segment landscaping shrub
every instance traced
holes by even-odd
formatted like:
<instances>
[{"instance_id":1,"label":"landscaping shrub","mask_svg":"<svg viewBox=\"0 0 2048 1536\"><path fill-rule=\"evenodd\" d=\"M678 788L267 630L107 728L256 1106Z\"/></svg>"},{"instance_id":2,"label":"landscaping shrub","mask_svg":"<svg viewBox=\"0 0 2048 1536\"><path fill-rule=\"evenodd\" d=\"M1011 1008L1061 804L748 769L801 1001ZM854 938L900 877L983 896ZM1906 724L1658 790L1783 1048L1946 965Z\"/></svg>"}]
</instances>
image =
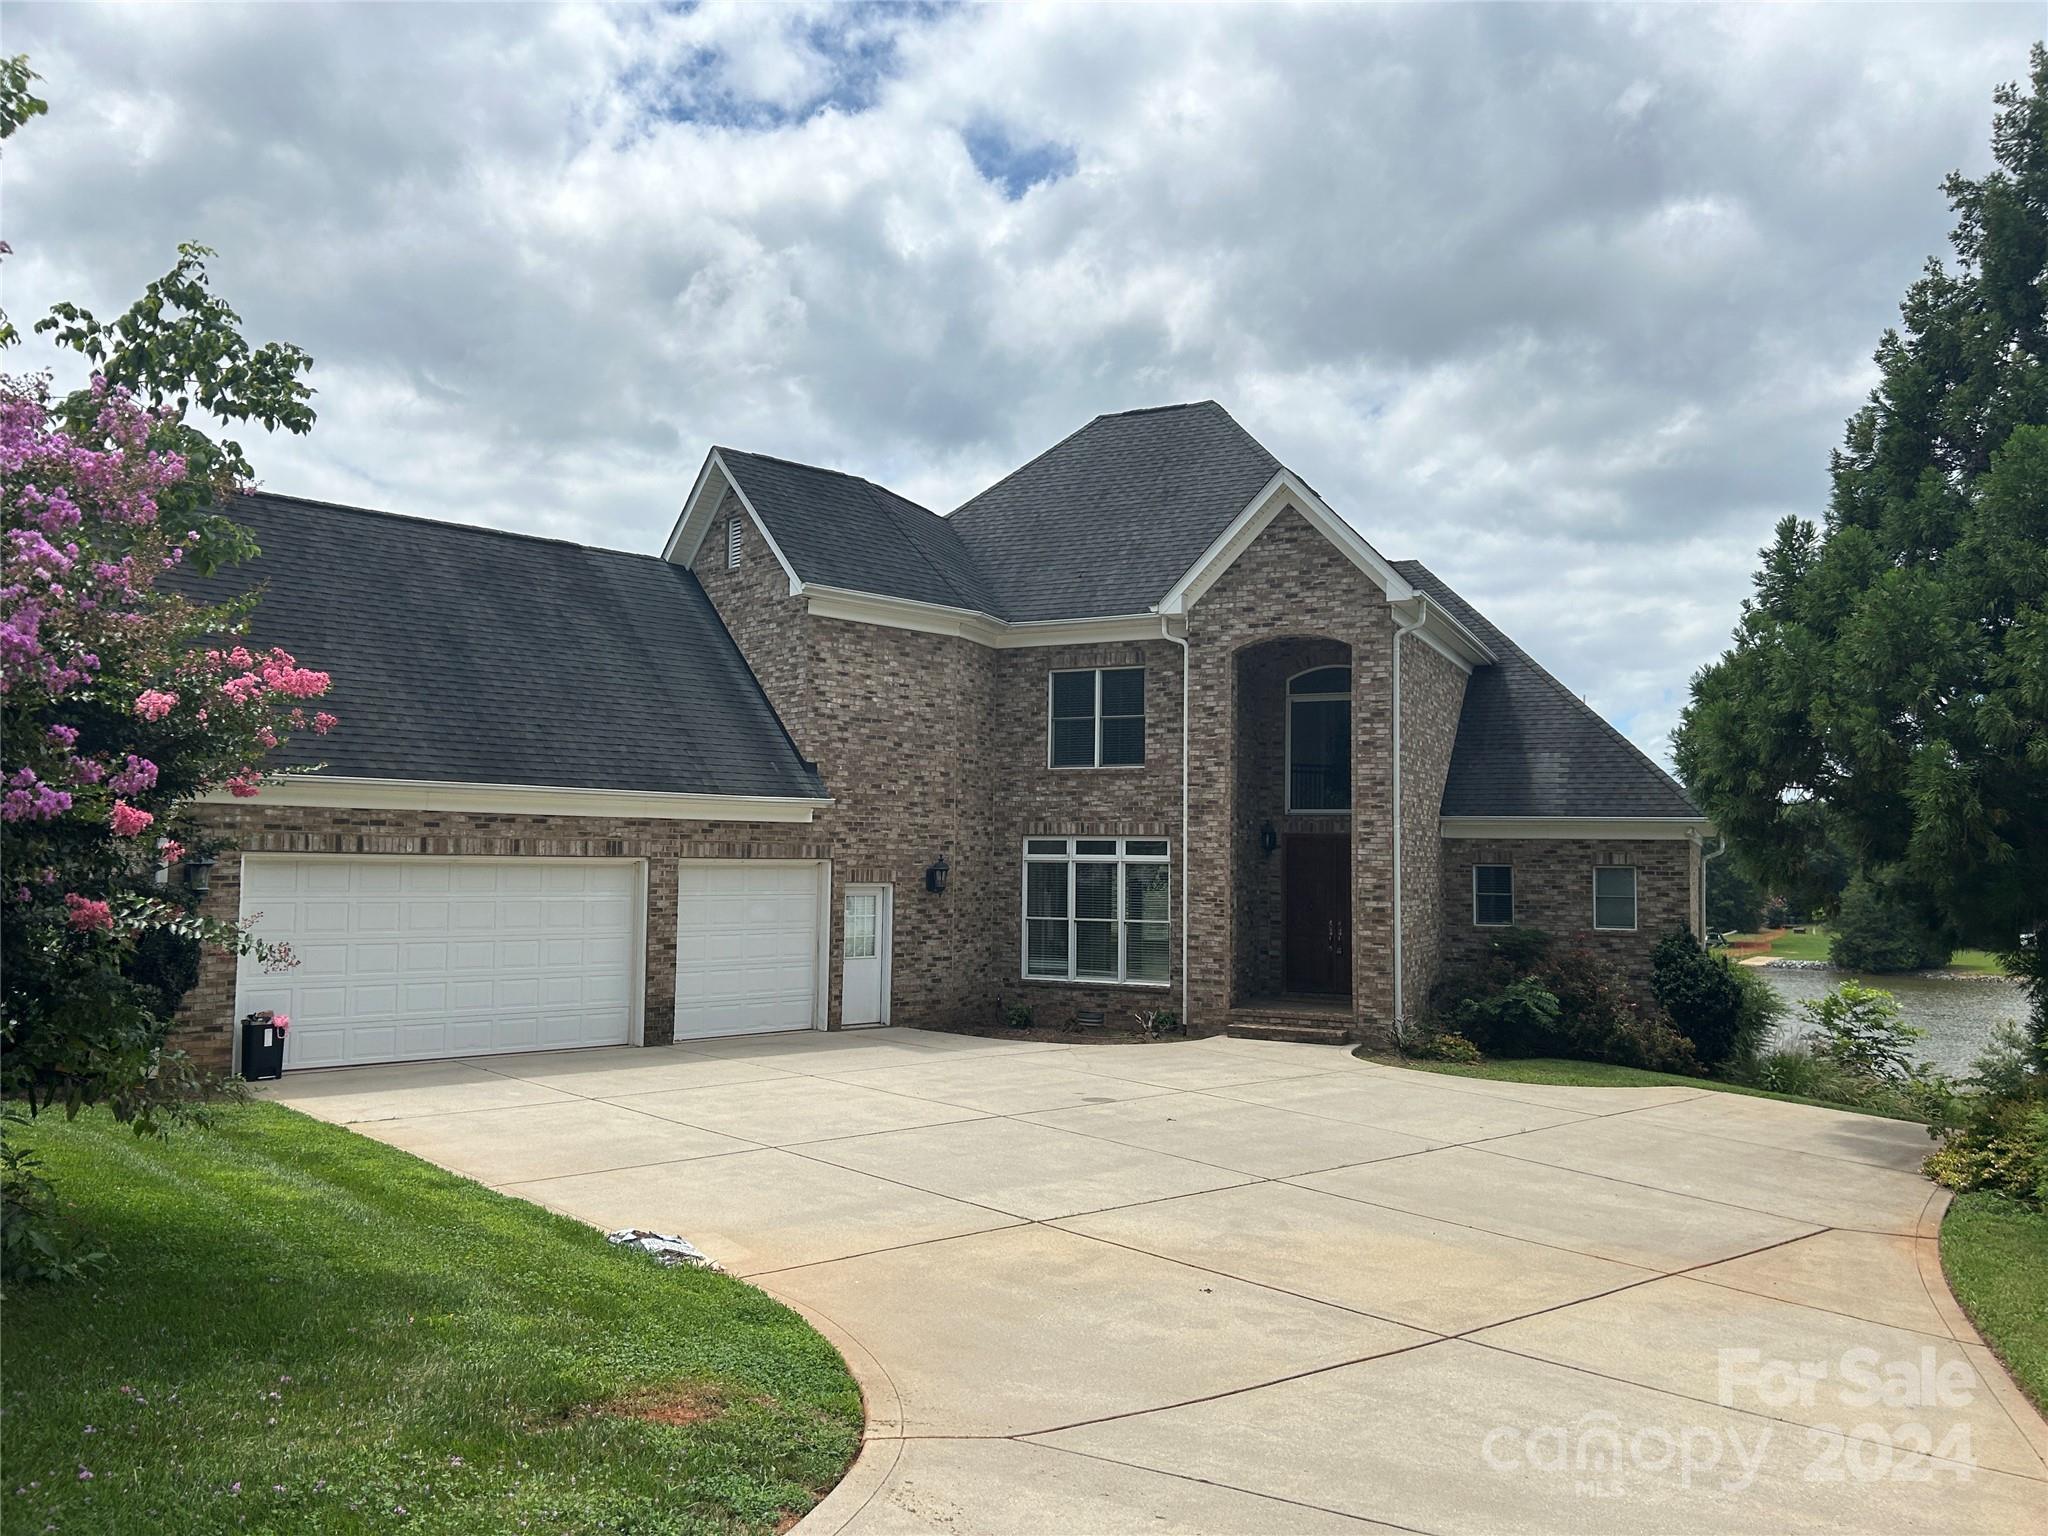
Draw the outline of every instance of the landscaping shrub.
<instances>
[{"instance_id":1,"label":"landscaping shrub","mask_svg":"<svg viewBox=\"0 0 2048 1536\"><path fill-rule=\"evenodd\" d=\"M1032 1008L1022 1003L1013 1003L1006 1008L1004 1014L1004 1022L1006 1026L1015 1029L1028 1029L1033 1026L1034 1018Z\"/></svg>"},{"instance_id":2,"label":"landscaping shrub","mask_svg":"<svg viewBox=\"0 0 2048 1536\"><path fill-rule=\"evenodd\" d=\"M1745 994L1727 958L1708 953L1691 931L1679 928L1657 943L1653 956L1652 993L1677 1029L1691 1044L1700 1064L1711 1070L1760 1043L1760 1037L1742 1040Z\"/></svg>"},{"instance_id":3,"label":"landscaping shrub","mask_svg":"<svg viewBox=\"0 0 2048 1536\"><path fill-rule=\"evenodd\" d=\"M1925 1037L1925 1031L1905 1023L1893 994L1850 981L1839 985L1823 996L1799 1004L1813 1026L1813 1053L1835 1063L1849 1075L1900 1088L1925 1070L1907 1054L1913 1042Z\"/></svg>"},{"instance_id":4,"label":"landscaping shrub","mask_svg":"<svg viewBox=\"0 0 2048 1536\"><path fill-rule=\"evenodd\" d=\"M1475 1064L1483 1059L1481 1050L1473 1041L1457 1031L1431 1031L1423 1035L1411 1045L1407 1053L1415 1058L1461 1064Z\"/></svg>"},{"instance_id":5,"label":"landscaping shrub","mask_svg":"<svg viewBox=\"0 0 2048 1536\"><path fill-rule=\"evenodd\" d=\"M1937 968L1947 964L1953 953L1952 946L1926 923L1918 910L1886 887L1860 874L1846 887L1833 927L1829 954L1830 962L1837 967L1868 972L1897 972Z\"/></svg>"},{"instance_id":6,"label":"landscaping shrub","mask_svg":"<svg viewBox=\"0 0 2048 1536\"><path fill-rule=\"evenodd\" d=\"M1775 1034L1789 1012L1789 1005L1785 997L1756 969L1731 964L1730 971L1743 997L1737 1024L1737 1045L1723 1069L1735 1069L1762 1050Z\"/></svg>"},{"instance_id":7,"label":"landscaping shrub","mask_svg":"<svg viewBox=\"0 0 2048 1536\"><path fill-rule=\"evenodd\" d=\"M2048 1207L2048 1083L2035 1065L2032 1039L2017 1026L2008 1022L1995 1032L1991 1045L1980 1055L1966 1084L1976 1091L1954 1096L1942 1126L1946 1137L1924 1166L1928 1176L1959 1192L1986 1190L2038 1207Z\"/></svg>"},{"instance_id":8,"label":"landscaping shrub","mask_svg":"<svg viewBox=\"0 0 2048 1536\"><path fill-rule=\"evenodd\" d=\"M1494 1055L1523 1057L1564 1054L1556 1048L1562 1037L1560 1000L1533 978L1523 977L1486 996L1467 998L1458 1008L1457 1019L1460 1031L1481 1050Z\"/></svg>"}]
</instances>

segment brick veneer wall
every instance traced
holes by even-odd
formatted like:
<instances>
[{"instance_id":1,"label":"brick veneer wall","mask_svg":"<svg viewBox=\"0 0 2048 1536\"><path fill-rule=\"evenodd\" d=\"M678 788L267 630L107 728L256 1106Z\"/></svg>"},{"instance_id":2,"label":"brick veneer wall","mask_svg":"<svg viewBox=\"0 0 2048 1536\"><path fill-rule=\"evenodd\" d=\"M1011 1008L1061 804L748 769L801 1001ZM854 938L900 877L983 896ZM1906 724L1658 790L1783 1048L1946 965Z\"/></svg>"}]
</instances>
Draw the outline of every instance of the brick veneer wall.
<instances>
[{"instance_id":1,"label":"brick veneer wall","mask_svg":"<svg viewBox=\"0 0 2048 1536\"><path fill-rule=\"evenodd\" d=\"M788 579L776 557L728 487L694 570L782 721L806 756L816 757L806 743L811 721L811 657L804 601L790 594ZM727 528L735 515L742 521L741 562L736 568L727 566Z\"/></svg>"},{"instance_id":2,"label":"brick veneer wall","mask_svg":"<svg viewBox=\"0 0 2048 1536\"><path fill-rule=\"evenodd\" d=\"M1403 1010L1408 1020L1418 1019L1439 974L1443 934L1441 807L1467 679L1464 669L1412 634L1402 639L1402 802Z\"/></svg>"},{"instance_id":3,"label":"brick veneer wall","mask_svg":"<svg viewBox=\"0 0 2048 1536\"><path fill-rule=\"evenodd\" d=\"M214 834L231 840L240 852L224 854L214 868L202 912L231 921L240 917L242 853L645 859L648 864L644 1038L649 1045L673 1038L679 860L684 858L816 860L831 852L811 825L679 822L654 819L326 809L266 806L260 798L245 804L201 807L197 816ZM205 1067L225 1071L231 1063L236 964L232 956L211 950L202 955L198 985L183 999L170 1040Z\"/></svg>"},{"instance_id":4,"label":"brick veneer wall","mask_svg":"<svg viewBox=\"0 0 2048 1536\"><path fill-rule=\"evenodd\" d=\"M1513 869L1515 925L1543 930L1564 946L1581 945L1618 966L1646 991L1653 945L1676 927L1695 926L1698 848L1688 839L1626 840L1442 839L1442 913L1445 962L1468 961L1483 953L1495 930L1477 927L1472 921L1472 867L1476 864L1510 864ZM1595 931L1592 926L1592 871L1597 864L1625 864L1637 867L1638 923L1635 932Z\"/></svg>"},{"instance_id":5,"label":"brick veneer wall","mask_svg":"<svg viewBox=\"0 0 2048 1536\"><path fill-rule=\"evenodd\" d=\"M1348 645L1353 669L1353 783L1352 854L1353 1011L1359 1033L1384 1040L1391 1032L1391 834L1386 809L1391 801L1390 699L1392 622L1383 592L1292 509L1282 512L1194 605L1189 630L1192 697L1190 851L1193 885L1190 909L1194 1027L1220 1029L1238 989L1240 915L1251 903L1259 851L1237 819L1239 762L1233 742L1241 650L1275 639L1318 638Z\"/></svg>"}]
</instances>

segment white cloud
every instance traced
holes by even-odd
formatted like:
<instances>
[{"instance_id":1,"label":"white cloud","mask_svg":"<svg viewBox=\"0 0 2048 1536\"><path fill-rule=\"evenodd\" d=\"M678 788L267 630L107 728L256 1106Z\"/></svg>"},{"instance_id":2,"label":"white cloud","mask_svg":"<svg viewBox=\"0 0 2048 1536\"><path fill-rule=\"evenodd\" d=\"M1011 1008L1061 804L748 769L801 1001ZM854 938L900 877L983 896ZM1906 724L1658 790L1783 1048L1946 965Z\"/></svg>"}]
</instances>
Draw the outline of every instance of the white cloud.
<instances>
[{"instance_id":1,"label":"white cloud","mask_svg":"<svg viewBox=\"0 0 2048 1536\"><path fill-rule=\"evenodd\" d=\"M118 309L192 237L220 248L216 279L258 335L291 338L316 354L321 423L310 440L258 444L258 464L275 488L651 550L713 440L856 469L943 509L1102 410L1214 395L1392 555L1423 557L1651 750L1661 752L1691 671L1719 650L1772 522L1824 506L1826 454L1871 379L1867 356L1924 256L1943 248L1942 173L1985 164L1991 85L2022 73L2034 6L1750 8L1060 8L352 6L75 7L14 4L8 38L45 76L53 110L10 143L5 162L8 308L22 319L60 297Z\"/></svg>"}]
</instances>

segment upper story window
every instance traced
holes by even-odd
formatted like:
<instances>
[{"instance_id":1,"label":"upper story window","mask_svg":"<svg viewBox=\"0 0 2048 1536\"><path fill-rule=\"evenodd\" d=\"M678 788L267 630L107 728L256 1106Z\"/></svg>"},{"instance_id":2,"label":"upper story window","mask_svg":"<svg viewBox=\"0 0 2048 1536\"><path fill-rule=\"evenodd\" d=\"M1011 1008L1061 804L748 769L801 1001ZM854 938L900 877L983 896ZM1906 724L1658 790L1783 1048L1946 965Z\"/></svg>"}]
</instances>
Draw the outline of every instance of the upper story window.
<instances>
[{"instance_id":1,"label":"upper story window","mask_svg":"<svg viewBox=\"0 0 2048 1536\"><path fill-rule=\"evenodd\" d=\"M737 516L728 521L726 564L730 568L737 568L741 563L743 542L742 523Z\"/></svg>"},{"instance_id":2,"label":"upper story window","mask_svg":"<svg viewBox=\"0 0 2048 1536\"><path fill-rule=\"evenodd\" d=\"M1049 765L1054 768L1133 766L1144 762L1144 668L1060 670L1049 674Z\"/></svg>"},{"instance_id":3,"label":"upper story window","mask_svg":"<svg viewBox=\"0 0 2048 1536\"><path fill-rule=\"evenodd\" d=\"M1478 926L1509 926L1513 924L1513 871L1510 865L1474 865L1473 870L1473 923Z\"/></svg>"},{"instance_id":4,"label":"upper story window","mask_svg":"<svg viewBox=\"0 0 2048 1536\"><path fill-rule=\"evenodd\" d=\"M1297 674L1288 681L1286 735L1287 811L1309 813L1349 812L1351 805L1351 668L1333 665Z\"/></svg>"},{"instance_id":5,"label":"upper story window","mask_svg":"<svg viewBox=\"0 0 2048 1536\"><path fill-rule=\"evenodd\" d=\"M1593 925L1595 929L1632 931L1638 927L1637 871L1633 866L1595 866L1593 874Z\"/></svg>"}]
</instances>

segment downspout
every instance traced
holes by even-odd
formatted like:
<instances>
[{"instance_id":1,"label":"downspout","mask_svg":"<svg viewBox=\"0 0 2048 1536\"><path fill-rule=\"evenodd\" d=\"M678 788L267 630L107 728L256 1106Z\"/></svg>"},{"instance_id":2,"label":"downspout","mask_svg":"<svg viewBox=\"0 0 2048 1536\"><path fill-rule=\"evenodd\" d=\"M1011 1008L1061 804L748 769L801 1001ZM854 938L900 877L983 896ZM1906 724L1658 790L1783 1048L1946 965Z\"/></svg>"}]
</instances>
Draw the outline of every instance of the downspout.
<instances>
[{"instance_id":1,"label":"downspout","mask_svg":"<svg viewBox=\"0 0 2048 1536\"><path fill-rule=\"evenodd\" d=\"M1412 622L1398 624L1394 633L1392 661L1392 825L1393 971L1394 1033L1397 1044L1405 1035L1405 985L1403 951L1404 918L1403 899L1403 845L1401 664L1403 639L1426 622L1429 600L1418 595L1416 615Z\"/></svg>"},{"instance_id":2,"label":"downspout","mask_svg":"<svg viewBox=\"0 0 2048 1536\"><path fill-rule=\"evenodd\" d=\"M1717 834L1717 846L1711 853L1702 851L1700 870L1700 930L1697 937L1704 940L1707 929L1706 915L1708 902L1707 895L1707 865L1726 851L1726 836ZM1703 839L1695 833L1695 842L1703 846Z\"/></svg>"},{"instance_id":3,"label":"downspout","mask_svg":"<svg viewBox=\"0 0 2048 1536\"><path fill-rule=\"evenodd\" d=\"M1191 925L1189 796L1190 774L1189 758L1191 669L1189 647L1185 632L1179 637L1172 633L1168 616L1161 613L1162 636L1181 648L1183 680L1181 711L1180 773L1181 784L1180 834L1182 875L1180 884L1181 930L1182 1029L1185 1036L1192 1036L1190 953L1189 935Z\"/></svg>"}]
</instances>

